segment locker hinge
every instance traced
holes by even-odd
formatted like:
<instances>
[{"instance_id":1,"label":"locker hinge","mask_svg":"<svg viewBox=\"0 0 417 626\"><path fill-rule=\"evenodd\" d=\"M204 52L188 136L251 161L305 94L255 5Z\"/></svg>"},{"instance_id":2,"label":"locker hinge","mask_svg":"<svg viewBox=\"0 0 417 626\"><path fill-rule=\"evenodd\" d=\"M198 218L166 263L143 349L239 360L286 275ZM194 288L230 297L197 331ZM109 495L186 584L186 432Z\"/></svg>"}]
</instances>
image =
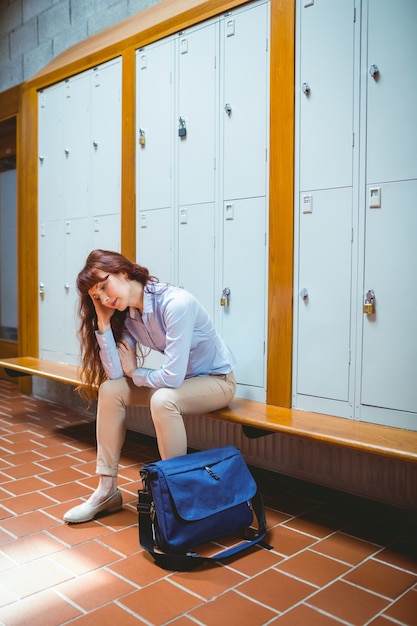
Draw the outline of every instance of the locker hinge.
<instances>
[{"instance_id":1,"label":"locker hinge","mask_svg":"<svg viewBox=\"0 0 417 626\"><path fill-rule=\"evenodd\" d=\"M266 38L266 52L268 52L269 46L269 40L270 39Z\"/></svg>"},{"instance_id":2,"label":"locker hinge","mask_svg":"<svg viewBox=\"0 0 417 626\"><path fill-rule=\"evenodd\" d=\"M353 20L355 24L356 22L356 7L354 7L354 18Z\"/></svg>"},{"instance_id":3,"label":"locker hinge","mask_svg":"<svg viewBox=\"0 0 417 626\"><path fill-rule=\"evenodd\" d=\"M355 134L353 131L352 136L352 147L356 146L355 145Z\"/></svg>"},{"instance_id":4,"label":"locker hinge","mask_svg":"<svg viewBox=\"0 0 417 626\"><path fill-rule=\"evenodd\" d=\"M348 352L348 364L350 367L351 361L351 349L349 349Z\"/></svg>"},{"instance_id":5,"label":"locker hinge","mask_svg":"<svg viewBox=\"0 0 417 626\"><path fill-rule=\"evenodd\" d=\"M354 239L354 229L352 226L351 233L351 243L353 243Z\"/></svg>"},{"instance_id":6,"label":"locker hinge","mask_svg":"<svg viewBox=\"0 0 417 626\"><path fill-rule=\"evenodd\" d=\"M263 354L265 354L266 350L266 343L264 340L263 345Z\"/></svg>"}]
</instances>

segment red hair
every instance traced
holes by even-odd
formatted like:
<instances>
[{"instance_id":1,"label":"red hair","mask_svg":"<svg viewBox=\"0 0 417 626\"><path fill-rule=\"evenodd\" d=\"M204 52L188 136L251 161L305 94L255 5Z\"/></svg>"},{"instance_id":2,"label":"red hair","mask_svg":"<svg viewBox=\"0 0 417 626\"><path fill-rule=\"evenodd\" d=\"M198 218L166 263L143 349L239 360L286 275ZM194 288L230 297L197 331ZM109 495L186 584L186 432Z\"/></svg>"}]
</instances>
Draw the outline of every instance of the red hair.
<instances>
[{"instance_id":1,"label":"red hair","mask_svg":"<svg viewBox=\"0 0 417 626\"><path fill-rule=\"evenodd\" d=\"M89 290L100 281L100 272L111 274L125 273L129 279L139 281L145 290L148 282L157 282L156 278L151 276L147 268L132 262L120 253L98 249L91 252L88 257L84 267L77 276L77 287L80 298L78 309L80 324L78 332L81 348L81 375L83 383L77 390L84 396L90 399L96 398L96 389L106 378L99 354L99 349L95 334L97 327L97 314L92 300L89 294ZM123 311L115 311L111 319L111 325L116 344L121 340L127 310Z\"/></svg>"}]
</instances>

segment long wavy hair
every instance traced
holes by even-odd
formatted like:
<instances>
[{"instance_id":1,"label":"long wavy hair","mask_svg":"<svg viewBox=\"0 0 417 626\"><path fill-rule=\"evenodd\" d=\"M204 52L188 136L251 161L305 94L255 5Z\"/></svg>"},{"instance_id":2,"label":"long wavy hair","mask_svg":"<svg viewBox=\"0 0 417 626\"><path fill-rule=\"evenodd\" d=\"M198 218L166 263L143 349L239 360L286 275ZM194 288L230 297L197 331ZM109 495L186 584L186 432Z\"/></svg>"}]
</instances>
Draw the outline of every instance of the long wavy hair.
<instances>
[{"instance_id":1,"label":"long wavy hair","mask_svg":"<svg viewBox=\"0 0 417 626\"><path fill-rule=\"evenodd\" d=\"M128 279L138 281L146 290L148 283L154 283L159 280L150 274L147 268L132 262L120 253L98 249L91 252L88 257L84 267L77 276L77 287L79 295L78 311L80 322L78 333L81 350L81 376L82 384L77 389L79 394L91 401L97 397L97 390L100 384L107 378L99 354L99 348L95 333L97 329L97 315L92 299L88 293L90 289L100 281L99 272L110 274L126 273ZM123 311L115 311L111 318L111 327L116 343L121 340L127 309Z\"/></svg>"}]
</instances>

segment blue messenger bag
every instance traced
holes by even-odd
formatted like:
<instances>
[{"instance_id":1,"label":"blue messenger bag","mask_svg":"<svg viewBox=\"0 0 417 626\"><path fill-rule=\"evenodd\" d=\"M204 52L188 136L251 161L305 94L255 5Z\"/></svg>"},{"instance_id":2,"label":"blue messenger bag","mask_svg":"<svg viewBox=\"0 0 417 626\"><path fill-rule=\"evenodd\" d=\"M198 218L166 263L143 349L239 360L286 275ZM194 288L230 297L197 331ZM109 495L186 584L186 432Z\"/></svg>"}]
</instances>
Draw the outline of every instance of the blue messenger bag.
<instances>
[{"instance_id":1,"label":"blue messenger bag","mask_svg":"<svg viewBox=\"0 0 417 626\"><path fill-rule=\"evenodd\" d=\"M189 571L202 564L230 557L256 544L271 549L263 540L266 534L266 522L263 500L256 483L239 450L232 445L155 462L144 466L140 472L144 488L138 492L139 539L141 546L149 552L160 567L171 570ZM209 557L202 557L193 550L196 546L231 535L236 535L245 541ZM256 515L258 528L251 527Z\"/></svg>"}]
</instances>

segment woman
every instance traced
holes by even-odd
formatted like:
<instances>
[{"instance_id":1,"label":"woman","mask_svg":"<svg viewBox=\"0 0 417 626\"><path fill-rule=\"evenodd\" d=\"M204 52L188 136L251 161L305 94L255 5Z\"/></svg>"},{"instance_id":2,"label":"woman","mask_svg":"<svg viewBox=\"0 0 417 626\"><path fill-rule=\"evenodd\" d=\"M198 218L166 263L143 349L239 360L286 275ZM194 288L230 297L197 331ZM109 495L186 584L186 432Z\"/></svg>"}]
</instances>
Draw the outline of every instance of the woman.
<instances>
[{"instance_id":1,"label":"woman","mask_svg":"<svg viewBox=\"0 0 417 626\"><path fill-rule=\"evenodd\" d=\"M79 310L81 321L79 334L82 348L82 372L89 389L99 386L97 413L97 472L99 476L99 485L87 502L73 508L63 516L67 523L79 523L93 519L98 512L114 512L122 507L122 496L117 487L118 464L125 435L126 406L149 406L156 433L159 451L162 459L187 454L187 439L182 415L202 414L228 406L235 393L236 384L233 372L235 358L214 327L207 312L189 292L174 286L158 282L145 267L133 263L119 253L95 249L88 257L85 266L78 276L77 285L80 296ZM142 347L154 349L164 354L164 364L155 370L142 367L144 354Z\"/></svg>"}]
</instances>

